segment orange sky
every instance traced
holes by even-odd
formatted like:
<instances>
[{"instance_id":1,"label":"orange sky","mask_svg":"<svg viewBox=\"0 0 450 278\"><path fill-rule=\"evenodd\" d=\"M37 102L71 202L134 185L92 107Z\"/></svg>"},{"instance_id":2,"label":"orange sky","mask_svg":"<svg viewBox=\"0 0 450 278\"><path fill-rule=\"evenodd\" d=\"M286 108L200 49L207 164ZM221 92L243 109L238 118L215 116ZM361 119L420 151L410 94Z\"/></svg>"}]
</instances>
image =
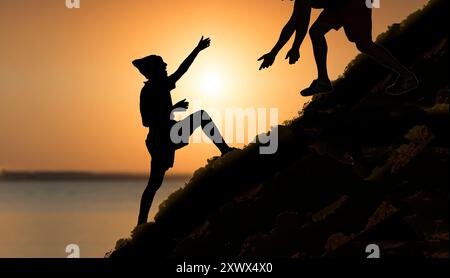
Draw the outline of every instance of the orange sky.
<instances>
[{"instance_id":1,"label":"orange sky","mask_svg":"<svg viewBox=\"0 0 450 278\"><path fill-rule=\"evenodd\" d=\"M290 15L293 3L289 1L271 0L179 0L163 1L141 0L81 0L81 8L76 10L66 9L64 0L1 0L0 5L0 31L1 36L0 67L0 169L80 170L142 172L148 170L149 158L144 143L146 131L141 125L138 106L140 90L144 79L131 65L132 60L153 53L162 55L168 64L169 73L174 71L179 64L194 47L202 34L212 38L212 47L201 53L189 72L178 83L173 95L174 101L186 98L192 102L199 99L205 108L211 107L221 110L235 107L278 108L280 122L294 117L307 99L300 97L298 92L315 78L315 69L309 37L305 41L301 50L302 59L294 66L290 66L283 59L288 47L282 50L275 65L269 70L259 72L257 58L272 48L283 25ZM400 21L413 11L423 6L427 0L381 0L382 8L374 11L374 37L385 29L389 24ZM329 33L329 68L332 79L337 77L357 52L354 46L347 42L343 31ZM175 166L171 173L188 173L205 164L206 159L219 152L210 144L193 144L177 152ZM218 91L213 96L204 90L204 78L211 74L217 77Z\"/></svg>"}]
</instances>

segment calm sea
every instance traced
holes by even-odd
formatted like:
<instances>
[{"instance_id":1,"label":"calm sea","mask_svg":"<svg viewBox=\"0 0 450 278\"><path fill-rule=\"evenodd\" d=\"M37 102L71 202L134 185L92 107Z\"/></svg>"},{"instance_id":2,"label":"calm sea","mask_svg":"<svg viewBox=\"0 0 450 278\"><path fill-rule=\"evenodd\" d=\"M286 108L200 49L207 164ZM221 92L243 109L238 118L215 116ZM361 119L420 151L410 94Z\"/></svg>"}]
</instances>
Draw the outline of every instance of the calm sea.
<instances>
[{"instance_id":1,"label":"calm sea","mask_svg":"<svg viewBox=\"0 0 450 278\"><path fill-rule=\"evenodd\" d=\"M128 237L136 224L139 207L140 197L146 185L146 181L93 181L71 182L67 181L23 182L0 182L0 257L27 258L63 258L68 255L65 251L68 244L77 244L80 248L81 258L104 257L105 253L112 249L118 239ZM159 204L168 197L171 193L184 186L188 179L172 178L166 178L165 182L158 192L150 212L150 216L152 220L158 209Z\"/></svg>"}]
</instances>

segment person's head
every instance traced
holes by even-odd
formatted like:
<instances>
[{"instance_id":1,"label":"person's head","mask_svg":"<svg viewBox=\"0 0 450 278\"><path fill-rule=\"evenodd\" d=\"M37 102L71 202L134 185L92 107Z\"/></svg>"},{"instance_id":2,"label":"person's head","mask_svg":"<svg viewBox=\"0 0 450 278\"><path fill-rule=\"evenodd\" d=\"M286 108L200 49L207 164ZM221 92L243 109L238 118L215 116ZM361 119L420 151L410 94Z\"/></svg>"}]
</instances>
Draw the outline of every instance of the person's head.
<instances>
[{"instance_id":1,"label":"person's head","mask_svg":"<svg viewBox=\"0 0 450 278\"><path fill-rule=\"evenodd\" d=\"M132 63L140 72L142 74L148 79L162 79L167 77L167 65L162 58L162 57L155 55L151 55L146 57L139 59L134 60Z\"/></svg>"}]
</instances>

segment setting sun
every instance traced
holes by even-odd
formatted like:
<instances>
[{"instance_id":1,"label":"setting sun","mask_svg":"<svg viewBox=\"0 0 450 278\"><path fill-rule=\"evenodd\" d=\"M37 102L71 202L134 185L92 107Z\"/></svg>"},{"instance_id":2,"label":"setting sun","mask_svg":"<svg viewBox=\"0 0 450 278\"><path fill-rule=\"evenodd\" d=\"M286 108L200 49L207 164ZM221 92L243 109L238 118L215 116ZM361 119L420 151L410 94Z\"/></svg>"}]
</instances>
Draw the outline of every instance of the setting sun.
<instances>
[{"instance_id":1,"label":"setting sun","mask_svg":"<svg viewBox=\"0 0 450 278\"><path fill-rule=\"evenodd\" d=\"M223 85L221 76L218 73L214 72L208 72L203 74L202 79L202 86L204 95L209 96L217 96L219 92L223 89Z\"/></svg>"}]
</instances>

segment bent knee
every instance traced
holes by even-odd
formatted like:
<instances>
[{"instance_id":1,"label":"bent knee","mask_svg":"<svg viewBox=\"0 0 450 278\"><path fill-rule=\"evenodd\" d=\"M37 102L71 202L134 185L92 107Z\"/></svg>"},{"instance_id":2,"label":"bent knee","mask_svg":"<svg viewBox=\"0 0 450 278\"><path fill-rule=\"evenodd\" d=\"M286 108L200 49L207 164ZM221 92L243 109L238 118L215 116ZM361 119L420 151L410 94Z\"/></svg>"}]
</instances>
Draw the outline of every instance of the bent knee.
<instances>
[{"instance_id":1,"label":"bent knee","mask_svg":"<svg viewBox=\"0 0 450 278\"><path fill-rule=\"evenodd\" d=\"M309 34L312 39L315 39L320 38L325 36L325 33L320 26L321 25L315 24L313 24L309 30Z\"/></svg>"},{"instance_id":2,"label":"bent knee","mask_svg":"<svg viewBox=\"0 0 450 278\"><path fill-rule=\"evenodd\" d=\"M211 118L207 111L206 111L202 109L203 110L199 110L198 112L200 115L202 120L210 120Z\"/></svg>"},{"instance_id":3,"label":"bent knee","mask_svg":"<svg viewBox=\"0 0 450 278\"><path fill-rule=\"evenodd\" d=\"M355 43L356 47L360 52L365 53L367 52L374 47L374 43L371 41L360 41L362 42L357 42Z\"/></svg>"},{"instance_id":4,"label":"bent knee","mask_svg":"<svg viewBox=\"0 0 450 278\"><path fill-rule=\"evenodd\" d=\"M145 196L149 194L152 195L156 193L158 191L162 184L162 181L161 183L152 181L150 181L147 185L143 193L144 195Z\"/></svg>"}]
</instances>

